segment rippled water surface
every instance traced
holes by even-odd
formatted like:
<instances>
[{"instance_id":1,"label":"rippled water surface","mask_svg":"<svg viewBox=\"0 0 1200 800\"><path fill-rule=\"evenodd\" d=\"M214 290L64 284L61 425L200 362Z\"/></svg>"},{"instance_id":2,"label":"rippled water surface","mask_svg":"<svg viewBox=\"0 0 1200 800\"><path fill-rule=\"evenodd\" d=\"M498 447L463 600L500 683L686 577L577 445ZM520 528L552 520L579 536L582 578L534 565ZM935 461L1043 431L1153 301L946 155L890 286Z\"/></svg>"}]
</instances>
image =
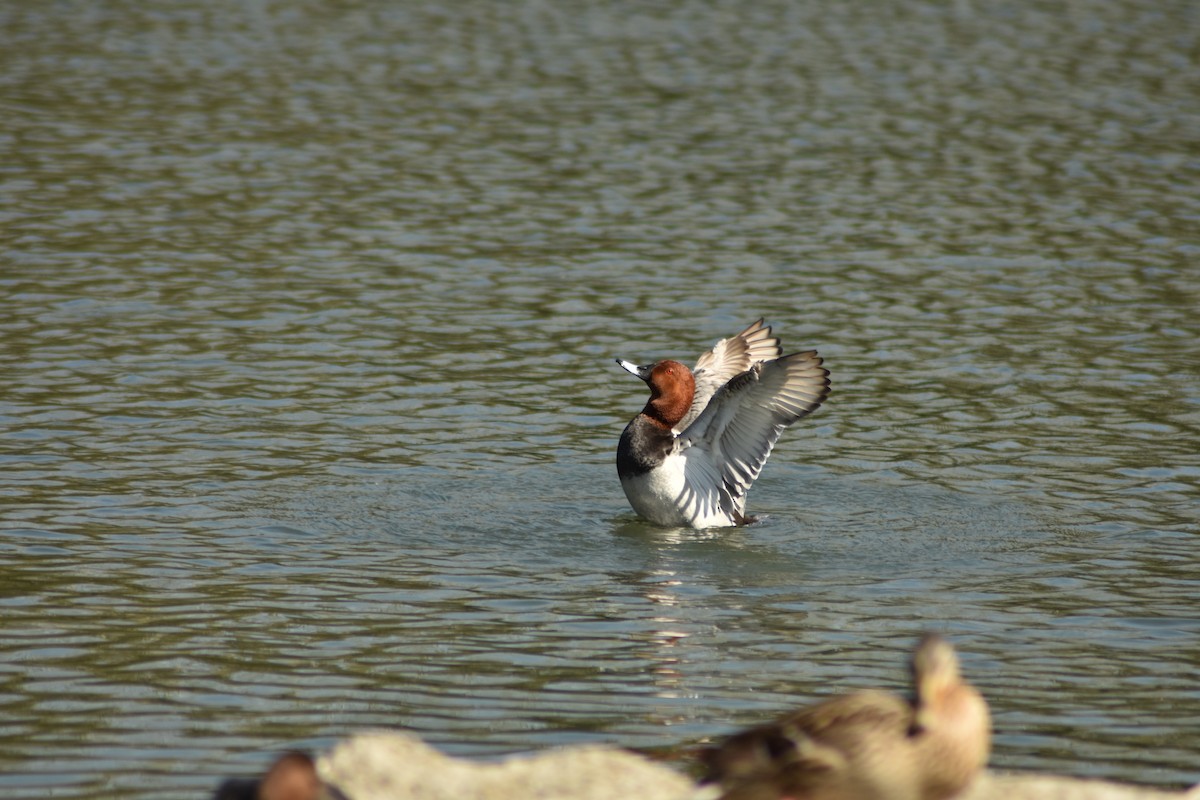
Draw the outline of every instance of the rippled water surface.
<instances>
[{"instance_id":1,"label":"rippled water surface","mask_svg":"<svg viewBox=\"0 0 1200 800\"><path fill-rule=\"evenodd\" d=\"M1178 786L1200 780L1200 138L1200 7L1188 2L580 3L64 2L8 2L0 12L0 786L4 797L196 798L286 747L321 747L367 726L409 727L454 754L490 755L598 740L669 752L829 693L867 685L904 686L906 652L923 628L949 632L995 712L994 764ZM645 394L611 359L688 358L764 314L791 349L819 348L836 389L826 406L786 434L749 499L761 523L720 533L661 530L639 523L626 506L612 464L617 438Z\"/></svg>"}]
</instances>

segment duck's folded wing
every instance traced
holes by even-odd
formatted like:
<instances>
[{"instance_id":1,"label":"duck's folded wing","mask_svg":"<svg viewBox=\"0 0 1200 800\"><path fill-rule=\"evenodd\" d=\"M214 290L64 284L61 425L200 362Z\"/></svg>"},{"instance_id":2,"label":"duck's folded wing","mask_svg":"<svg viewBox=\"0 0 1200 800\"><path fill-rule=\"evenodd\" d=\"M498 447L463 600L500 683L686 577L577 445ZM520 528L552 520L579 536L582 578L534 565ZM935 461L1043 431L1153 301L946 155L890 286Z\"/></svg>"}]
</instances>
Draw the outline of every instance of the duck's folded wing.
<instances>
[{"instance_id":1,"label":"duck's folded wing","mask_svg":"<svg viewBox=\"0 0 1200 800\"><path fill-rule=\"evenodd\" d=\"M745 494L760 472L775 443L784 429L819 406L830 392L829 374L815 351L807 351L754 365L731 380L714 395L704 410L680 435L680 447L699 452L689 453L688 466L702 473L688 479L688 485L698 491L714 479L713 470L720 474L720 486L711 488L709 493L727 494L739 514L743 511Z\"/></svg>"},{"instance_id":2,"label":"duck's folded wing","mask_svg":"<svg viewBox=\"0 0 1200 800\"><path fill-rule=\"evenodd\" d=\"M706 768L704 782L739 783L748 780L769 778L782 768L793 774L799 771L818 773L845 767L845 759L836 751L813 739L805 732L782 723L768 723L733 735L718 746L700 752L700 760Z\"/></svg>"},{"instance_id":3,"label":"duck's folded wing","mask_svg":"<svg viewBox=\"0 0 1200 800\"><path fill-rule=\"evenodd\" d=\"M914 719L914 709L910 702L894 694L877 690L863 690L846 695L841 695L818 705L796 711L776 723L786 730L801 732L806 736L819 741L837 743L865 732L879 733L898 739L908 738Z\"/></svg>"},{"instance_id":4,"label":"duck's folded wing","mask_svg":"<svg viewBox=\"0 0 1200 800\"><path fill-rule=\"evenodd\" d=\"M772 328L761 318L734 336L719 341L708 351L700 356L693 370L695 381L693 401L688 413L674 428L677 432L685 429L703 410L715 392L735 376L747 370L757 362L777 359L782 353L779 339L772 335Z\"/></svg>"}]
</instances>

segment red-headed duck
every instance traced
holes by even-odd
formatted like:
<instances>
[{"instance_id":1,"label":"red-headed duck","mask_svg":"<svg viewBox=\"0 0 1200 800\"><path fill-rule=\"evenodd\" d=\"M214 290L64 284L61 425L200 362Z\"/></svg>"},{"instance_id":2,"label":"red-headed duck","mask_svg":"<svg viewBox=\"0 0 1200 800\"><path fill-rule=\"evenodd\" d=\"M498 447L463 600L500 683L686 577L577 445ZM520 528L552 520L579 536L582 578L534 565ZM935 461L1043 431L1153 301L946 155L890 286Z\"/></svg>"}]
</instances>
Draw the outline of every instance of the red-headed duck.
<instances>
[{"instance_id":1,"label":"red-headed duck","mask_svg":"<svg viewBox=\"0 0 1200 800\"><path fill-rule=\"evenodd\" d=\"M315 763L310 755L300 752L289 752L280 756L261 779L231 779L224 782L213 796L213 800L332 800L332 795L325 791L318 776Z\"/></svg>"},{"instance_id":2,"label":"red-headed duck","mask_svg":"<svg viewBox=\"0 0 1200 800\"><path fill-rule=\"evenodd\" d=\"M746 495L784 429L820 406L830 391L829 373L814 350L783 356L779 341L761 318L736 335L720 341L700 357L693 371L679 361L667 360L641 366L617 358L618 364L647 383L652 395L642 411L626 427L620 439L616 461L621 484L633 509L641 516L660 525L702 528L741 525L753 520L745 514Z\"/></svg>"}]
</instances>

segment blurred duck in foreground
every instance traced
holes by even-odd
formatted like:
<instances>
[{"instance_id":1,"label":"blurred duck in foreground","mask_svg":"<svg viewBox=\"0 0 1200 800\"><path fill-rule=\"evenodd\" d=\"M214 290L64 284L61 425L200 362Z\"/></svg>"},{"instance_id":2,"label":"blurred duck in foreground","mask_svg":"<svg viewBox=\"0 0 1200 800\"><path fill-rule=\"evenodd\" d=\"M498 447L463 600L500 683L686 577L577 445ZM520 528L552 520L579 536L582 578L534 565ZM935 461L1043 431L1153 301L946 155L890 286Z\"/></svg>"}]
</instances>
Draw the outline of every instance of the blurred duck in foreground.
<instances>
[{"instance_id":1,"label":"blurred duck in foreground","mask_svg":"<svg viewBox=\"0 0 1200 800\"><path fill-rule=\"evenodd\" d=\"M990 716L983 695L962 680L956 651L945 639L933 634L923 637L912 657L914 696L911 702L888 692L868 690L836 697L735 735L702 756L708 768L706 780L721 785L721 800L948 800L963 791L986 764L990 745Z\"/></svg>"},{"instance_id":2,"label":"blurred duck in foreground","mask_svg":"<svg viewBox=\"0 0 1200 800\"><path fill-rule=\"evenodd\" d=\"M213 796L213 800L331 800L332 796L323 789L317 774L315 763L310 754L299 752L289 752L280 756L272 765L261 779L231 779L224 782Z\"/></svg>"}]
</instances>

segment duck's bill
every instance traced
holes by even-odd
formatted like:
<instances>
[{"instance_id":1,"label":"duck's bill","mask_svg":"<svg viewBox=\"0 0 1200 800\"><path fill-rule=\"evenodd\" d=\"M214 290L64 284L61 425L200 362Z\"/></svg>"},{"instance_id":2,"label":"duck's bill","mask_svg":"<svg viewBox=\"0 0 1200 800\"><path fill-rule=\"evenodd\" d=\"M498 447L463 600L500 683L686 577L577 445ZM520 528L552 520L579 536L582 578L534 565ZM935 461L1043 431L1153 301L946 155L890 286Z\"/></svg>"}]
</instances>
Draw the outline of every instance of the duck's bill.
<instances>
[{"instance_id":1,"label":"duck's bill","mask_svg":"<svg viewBox=\"0 0 1200 800\"><path fill-rule=\"evenodd\" d=\"M649 376L650 370L652 365L640 366L628 361L621 359L616 359L616 362L625 370L643 380L647 380Z\"/></svg>"}]
</instances>

